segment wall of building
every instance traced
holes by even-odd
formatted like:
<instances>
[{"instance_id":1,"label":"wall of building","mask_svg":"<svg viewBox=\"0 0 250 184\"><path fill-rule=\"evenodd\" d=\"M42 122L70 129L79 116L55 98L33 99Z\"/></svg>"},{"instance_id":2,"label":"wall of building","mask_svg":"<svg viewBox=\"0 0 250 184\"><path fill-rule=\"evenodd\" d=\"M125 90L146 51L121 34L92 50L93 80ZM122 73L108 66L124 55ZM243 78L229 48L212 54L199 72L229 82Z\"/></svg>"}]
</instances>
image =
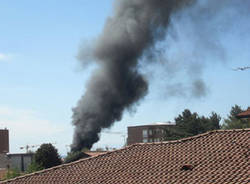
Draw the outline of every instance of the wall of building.
<instances>
[{"instance_id":1,"label":"wall of building","mask_svg":"<svg viewBox=\"0 0 250 184\"><path fill-rule=\"evenodd\" d=\"M137 143L157 142L163 141L164 139L164 130L168 127L175 127L175 125L171 125L167 124L169 125L150 125L140 126L128 127L128 133L127 144L129 145Z\"/></svg>"},{"instance_id":2,"label":"wall of building","mask_svg":"<svg viewBox=\"0 0 250 184\"><path fill-rule=\"evenodd\" d=\"M2 179L3 181L8 171L7 169L0 168L0 182Z\"/></svg>"},{"instance_id":3,"label":"wall of building","mask_svg":"<svg viewBox=\"0 0 250 184\"><path fill-rule=\"evenodd\" d=\"M143 141L142 138L142 132L143 128L141 127L128 127L128 131L127 144L130 145L135 143L139 143Z\"/></svg>"},{"instance_id":4,"label":"wall of building","mask_svg":"<svg viewBox=\"0 0 250 184\"><path fill-rule=\"evenodd\" d=\"M5 154L0 154L0 169L3 169L8 168L10 163L9 160L8 156Z\"/></svg>"},{"instance_id":5,"label":"wall of building","mask_svg":"<svg viewBox=\"0 0 250 184\"><path fill-rule=\"evenodd\" d=\"M19 170L22 171L26 171L29 165L31 164L33 157L34 154L29 153L27 154L8 154L8 156L10 160L10 168L14 169L14 168Z\"/></svg>"},{"instance_id":6,"label":"wall of building","mask_svg":"<svg viewBox=\"0 0 250 184\"><path fill-rule=\"evenodd\" d=\"M6 154L0 154L0 182L3 178L4 179L5 176L8 170L9 164L9 160Z\"/></svg>"},{"instance_id":7,"label":"wall of building","mask_svg":"<svg viewBox=\"0 0 250 184\"><path fill-rule=\"evenodd\" d=\"M0 129L0 153L8 153L9 151L9 131L6 129Z\"/></svg>"}]
</instances>

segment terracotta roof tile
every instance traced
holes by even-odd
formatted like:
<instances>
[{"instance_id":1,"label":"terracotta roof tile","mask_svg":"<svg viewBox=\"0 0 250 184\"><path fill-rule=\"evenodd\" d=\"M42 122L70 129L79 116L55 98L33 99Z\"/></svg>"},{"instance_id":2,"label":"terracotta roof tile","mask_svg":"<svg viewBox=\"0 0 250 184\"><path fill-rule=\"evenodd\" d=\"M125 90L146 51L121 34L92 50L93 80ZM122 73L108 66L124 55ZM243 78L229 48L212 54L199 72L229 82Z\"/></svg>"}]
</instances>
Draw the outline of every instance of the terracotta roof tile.
<instances>
[{"instance_id":1,"label":"terracotta roof tile","mask_svg":"<svg viewBox=\"0 0 250 184\"><path fill-rule=\"evenodd\" d=\"M84 153L92 157L95 156L96 156L107 153L107 151L88 151L84 152Z\"/></svg>"},{"instance_id":2,"label":"terracotta roof tile","mask_svg":"<svg viewBox=\"0 0 250 184\"><path fill-rule=\"evenodd\" d=\"M250 118L250 106L247 110L242 112L238 114L237 115L238 118Z\"/></svg>"},{"instance_id":3,"label":"terracotta roof tile","mask_svg":"<svg viewBox=\"0 0 250 184\"><path fill-rule=\"evenodd\" d=\"M161 184L165 183L174 184L205 184L209 183L224 184L229 184L236 183L247 184L250 179L249 170L250 128L243 130L231 130L215 131L184 139L176 141L157 143L135 144L119 150L108 152L108 153L84 159L68 164L66 164L10 180L2 183L21 184L45 184L49 183L60 184L73 183L82 184ZM185 166L191 166L193 169L181 169Z\"/></svg>"}]
</instances>

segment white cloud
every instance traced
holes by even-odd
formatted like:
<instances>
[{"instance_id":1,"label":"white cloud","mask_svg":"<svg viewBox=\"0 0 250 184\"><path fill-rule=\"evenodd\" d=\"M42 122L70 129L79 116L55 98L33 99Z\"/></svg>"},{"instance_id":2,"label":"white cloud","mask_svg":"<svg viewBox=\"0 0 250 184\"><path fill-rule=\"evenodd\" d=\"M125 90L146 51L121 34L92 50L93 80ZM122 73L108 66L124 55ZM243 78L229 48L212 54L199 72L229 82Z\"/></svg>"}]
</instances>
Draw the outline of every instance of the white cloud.
<instances>
[{"instance_id":1,"label":"white cloud","mask_svg":"<svg viewBox=\"0 0 250 184\"><path fill-rule=\"evenodd\" d=\"M55 142L59 143L65 136L65 132L67 132L68 127L62 124L59 124L40 117L42 116L37 112L32 110L26 109L19 109L7 107L0 106L0 129L5 128L9 129L10 145L11 152L18 152L22 151L19 148L28 144L30 145L34 145L51 142ZM58 146L60 145L55 145Z\"/></svg>"},{"instance_id":2,"label":"white cloud","mask_svg":"<svg viewBox=\"0 0 250 184\"><path fill-rule=\"evenodd\" d=\"M9 61L10 60L12 56L9 54L0 53L0 61Z\"/></svg>"},{"instance_id":3,"label":"white cloud","mask_svg":"<svg viewBox=\"0 0 250 184\"><path fill-rule=\"evenodd\" d=\"M9 108L5 107L0 107L0 116L4 116L11 115L11 110ZM1 124L0 123L0 125L1 125Z\"/></svg>"}]
</instances>

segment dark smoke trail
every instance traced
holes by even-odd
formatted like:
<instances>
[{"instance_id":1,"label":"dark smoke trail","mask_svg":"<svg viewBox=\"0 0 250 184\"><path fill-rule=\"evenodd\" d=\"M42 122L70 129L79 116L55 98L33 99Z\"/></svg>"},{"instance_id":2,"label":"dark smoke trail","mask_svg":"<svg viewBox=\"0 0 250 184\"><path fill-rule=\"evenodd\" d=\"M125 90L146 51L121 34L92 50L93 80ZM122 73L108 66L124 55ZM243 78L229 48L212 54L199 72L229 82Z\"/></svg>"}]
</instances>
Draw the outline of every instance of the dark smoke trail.
<instances>
[{"instance_id":1,"label":"dark smoke trail","mask_svg":"<svg viewBox=\"0 0 250 184\"><path fill-rule=\"evenodd\" d=\"M93 50L92 57L98 65L98 69L94 73L88 83L86 92L79 101L77 105L73 110L73 123L75 127L74 137L72 147L72 151L80 150L83 148L91 148L93 144L99 140L99 134L103 128L109 127L116 121L121 120L123 111L130 108L146 95L148 90L148 86L147 82L144 78L138 71L138 62L145 52L150 52L154 47L157 41L164 39L169 22L171 13L182 8L188 4L193 2L193 0L118 0L115 6L114 15L107 20L103 31L97 41L96 45Z\"/></svg>"}]
</instances>

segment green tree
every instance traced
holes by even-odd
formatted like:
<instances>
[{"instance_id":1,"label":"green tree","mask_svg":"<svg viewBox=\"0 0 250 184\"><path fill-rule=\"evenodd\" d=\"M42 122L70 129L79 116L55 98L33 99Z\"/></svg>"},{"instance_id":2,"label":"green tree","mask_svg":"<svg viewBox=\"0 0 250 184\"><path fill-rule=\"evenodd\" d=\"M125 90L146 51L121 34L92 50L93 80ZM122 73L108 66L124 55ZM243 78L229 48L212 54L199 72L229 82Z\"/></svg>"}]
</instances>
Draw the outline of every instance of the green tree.
<instances>
[{"instance_id":1,"label":"green tree","mask_svg":"<svg viewBox=\"0 0 250 184\"><path fill-rule=\"evenodd\" d=\"M174 127L167 127L166 129L165 127L164 134L164 140L166 141L177 140L188 136L188 135L184 130L183 132L180 128Z\"/></svg>"},{"instance_id":2,"label":"green tree","mask_svg":"<svg viewBox=\"0 0 250 184\"><path fill-rule=\"evenodd\" d=\"M239 119L235 116L240 113L243 112L242 108L240 106L236 105L232 107L229 116L228 114L228 118L224 119L224 122L222 126L223 129L237 129L246 128L250 128L250 122L248 120L244 119Z\"/></svg>"},{"instance_id":3,"label":"green tree","mask_svg":"<svg viewBox=\"0 0 250 184\"><path fill-rule=\"evenodd\" d=\"M5 179L4 177L5 180L14 178L20 176L21 176L21 172L17 169L9 169L7 173L6 174Z\"/></svg>"},{"instance_id":4,"label":"green tree","mask_svg":"<svg viewBox=\"0 0 250 184\"><path fill-rule=\"evenodd\" d=\"M205 132L213 130L219 129L221 128L220 124L221 118L217 113L213 112L212 112L209 117L205 117L205 116L198 117L199 122L200 120L201 125L202 129L201 127L202 133Z\"/></svg>"},{"instance_id":5,"label":"green tree","mask_svg":"<svg viewBox=\"0 0 250 184\"><path fill-rule=\"evenodd\" d=\"M211 114L209 117L201 116L199 116L196 112L192 113L189 109L185 109L179 116L175 118L175 122L176 126L165 129L165 140L174 140L178 139L195 135L209 131L217 129L220 129L220 122L221 118L217 113L213 112Z\"/></svg>"},{"instance_id":6,"label":"green tree","mask_svg":"<svg viewBox=\"0 0 250 184\"><path fill-rule=\"evenodd\" d=\"M209 117L209 124L207 130L221 129L219 128L221 128L220 124L221 118L221 116L214 112L213 111Z\"/></svg>"},{"instance_id":7,"label":"green tree","mask_svg":"<svg viewBox=\"0 0 250 184\"><path fill-rule=\"evenodd\" d=\"M196 112L194 113L190 113L192 112L188 109L185 109L176 119L175 117L175 122L177 127L181 132L182 130L184 134L189 136L190 135L196 135L204 132L204 131L201 120Z\"/></svg>"},{"instance_id":8,"label":"green tree","mask_svg":"<svg viewBox=\"0 0 250 184\"><path fill-rule=\"evenodd\" d=\"M53 145L49 143L50 144L42 144L38 150L36 152L34 158L35 163L42 167L43 168L49 168L55 166L60 165L62 162L57 150Z\"/></svg>"},{"instance_id":9,"label":"green tree","mask_svg":"<svg viewBox=\"0 0 250 184\"><path fill-rule=\"evenodd\" d=\"M32 161L32 162L28 167L26 173L31 173L44 169L44 167L43 167L34 161Z\"/></svg>"}]
</instances>

